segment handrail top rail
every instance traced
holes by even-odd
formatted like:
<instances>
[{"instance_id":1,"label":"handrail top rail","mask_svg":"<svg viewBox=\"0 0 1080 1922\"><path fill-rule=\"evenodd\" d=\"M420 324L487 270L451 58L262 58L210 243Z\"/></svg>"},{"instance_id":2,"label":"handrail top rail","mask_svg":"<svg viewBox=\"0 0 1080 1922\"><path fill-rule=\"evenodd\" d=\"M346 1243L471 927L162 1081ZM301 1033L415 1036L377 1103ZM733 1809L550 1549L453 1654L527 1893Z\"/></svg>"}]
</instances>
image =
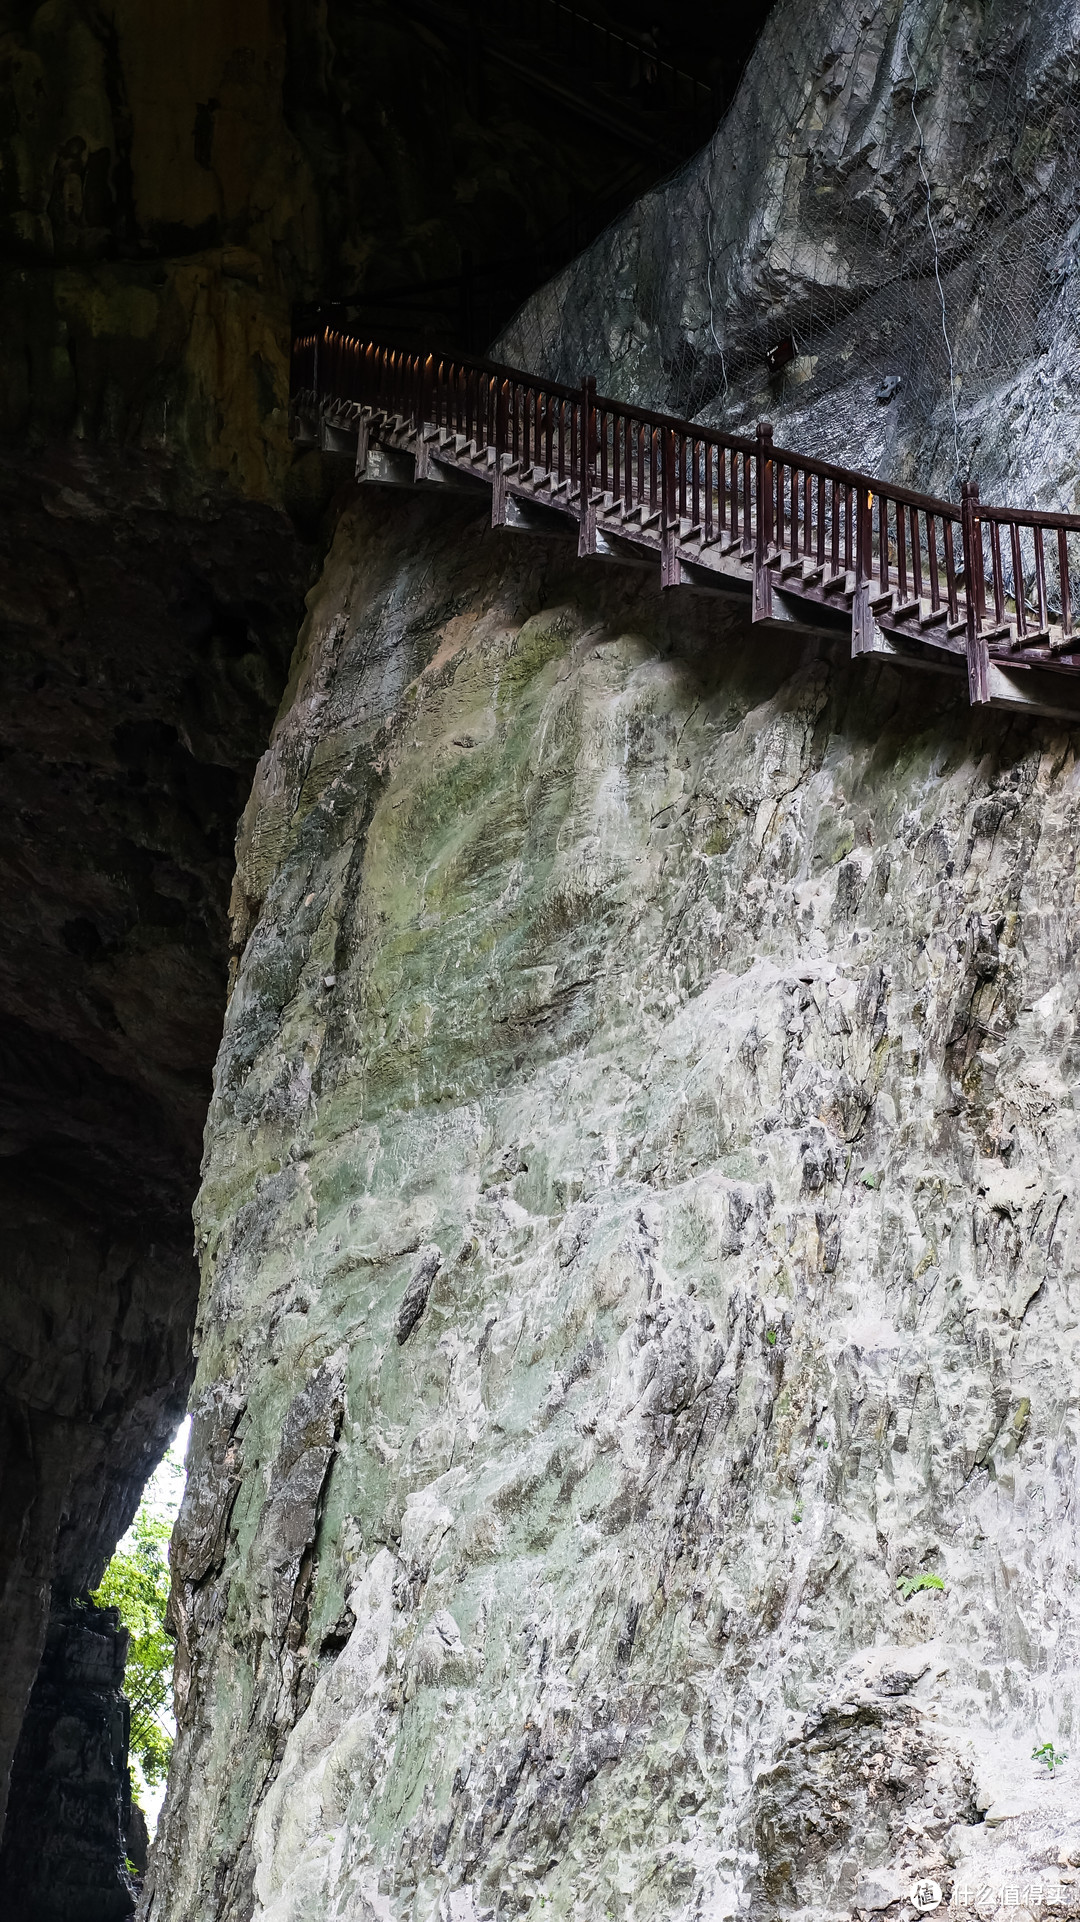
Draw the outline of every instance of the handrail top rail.
<instances>
[{"instance_id":1,"label":"handrail top rail","mask_svg":"<svg viewBox=\"0 0 1080 1922\"><path fill-rule=\"evenodd\" d=\"M1054 510L1019 508L989 504L980 500L978 506L978 516L982 520L1028 528L1038 527L1052 529L1062 528L1067 531L1080 531L1080 515Z\"/></svg>"},{"instance_id":2,"label":"handrail top rail","mask_svg":"<svg viewBox=\"0 0 1080 1922\"><path fill-rule=\"evenodd\" d=\"M538 395L580 403L583 386L572 386L487 358L424 346L385 346L345 329L327 324L315 329L315 338L348 340L360 351L374 350L405 359L418 358L510 381ZM770 440L765 443L773 460L801 473L866 492L943 519L959 523L963 510L961 504L787 448ZM760 435L741 435L596 393L594 403L597 411L656 429L667 430L741 454L757 454L763 443ZM1080 532L1080 515L1055 510L995 505L979 500L975 511L980 521ZM302 338L312 338L307 328Z\"/></svg>"}]
</instances>

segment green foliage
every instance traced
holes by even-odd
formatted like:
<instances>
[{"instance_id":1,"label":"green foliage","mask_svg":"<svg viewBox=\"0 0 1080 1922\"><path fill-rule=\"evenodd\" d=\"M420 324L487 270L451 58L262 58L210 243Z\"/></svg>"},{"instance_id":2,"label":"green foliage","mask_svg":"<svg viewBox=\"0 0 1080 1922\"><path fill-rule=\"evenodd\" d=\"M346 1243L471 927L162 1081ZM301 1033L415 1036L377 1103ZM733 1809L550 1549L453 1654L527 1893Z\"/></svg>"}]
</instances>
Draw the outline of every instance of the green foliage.
<instances>
[{"instance_id":1,"label":"green foliage","mask_svg":"<svg viewBox=\"0 0 1080 1922\"><path fill-rule=\"evenodd\" d=\"M925 1571L914 1575L905 1576L898 1579L897 1586L904 1601L908 1600L913 1595L924 1590L944 1590L945 1586L943 1579L937 1574Z\"/></svg>"},{"instance_id":2,"label":"green foliage","mask_svg":"<svg viewBox=\"0 0 1080 1922\"><path fill-rule=\"evenodd\" d=\"M147 1784L156 1785L166 1777L173 1738L167 1722L171 1708L174 1643L165 1630L165 1615L169 1594L168 1546L171 1524L143 1507L109 1565L98 1590L90 1597L96 1605L116 1607L130 1637L123 1687L131 1706L131 1752Z\"/></svg>"},{"instance_id":3,"label":"green foliage","mask_svg":"<svg viewBox=\"0 0 1080 1922\"><path fill-rule=\"evenodd\" d=\"M770 1328L766 1333L766 1340L769 1346L776 1346L778 1335L776 1328Z\"/></svg>"},{"instance_id":4,"label":"green foliage","mask_svg":"<svg viewBox=\"0 0 1080 1922\"><path fill-rule=\"evenodd\" d=\"M1067 1754L1055 1750L1052 1742L1045 1742L1032 1750L1032 1759L1043 1763L1051 1775L1067 1761Z\"/></svg>"},{"instance_id":5,"label":"green foliage","mask_svg":"<svg viewBox=\"0 0 1080 1922\"><path fill-rule=\"evenodd\" d=\"M879 1185L879 1177L873 1171L867 1170L862 1173L860 1179L865 1187L872 1190L876 1189Z\"/></svg>"}]
</instances>

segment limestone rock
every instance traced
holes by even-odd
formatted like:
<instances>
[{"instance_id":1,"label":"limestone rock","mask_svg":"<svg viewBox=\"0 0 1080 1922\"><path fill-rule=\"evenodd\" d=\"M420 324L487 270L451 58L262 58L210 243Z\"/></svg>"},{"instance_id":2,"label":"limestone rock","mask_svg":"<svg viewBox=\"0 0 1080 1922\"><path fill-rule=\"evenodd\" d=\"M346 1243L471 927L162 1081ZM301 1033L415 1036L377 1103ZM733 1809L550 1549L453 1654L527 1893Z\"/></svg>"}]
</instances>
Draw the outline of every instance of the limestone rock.
<instances>
[{"instance_id":1,"label":"limestone rock","mask_svg":"<svg viewBox=\"0 0 1080 1922\"><path fill-rule=\"evenodd\" d=\"M1077 1608L1072 1392L1077 1358L1075 821L1080 770L1070 734L971 710L949 687L849 660L842 641L751 632L739 614L523 536L493 534L473 508L366 495L343 514L243 825L235 920L242 951L216 1075L200 1200L199 1439L175 1557L186 1678L182 1730L143 1913L154 1922L438 1917L898 1913L916 1881L1040 1874L1071 1830L1062 1784L1036 1780L1034 1735L1070 1749ZM979 1810L1035 1786L1035 1814L989 1830ZM922 1570L945 1583L902 1600L898 1580Z\"/></svg>"}]
</instances>

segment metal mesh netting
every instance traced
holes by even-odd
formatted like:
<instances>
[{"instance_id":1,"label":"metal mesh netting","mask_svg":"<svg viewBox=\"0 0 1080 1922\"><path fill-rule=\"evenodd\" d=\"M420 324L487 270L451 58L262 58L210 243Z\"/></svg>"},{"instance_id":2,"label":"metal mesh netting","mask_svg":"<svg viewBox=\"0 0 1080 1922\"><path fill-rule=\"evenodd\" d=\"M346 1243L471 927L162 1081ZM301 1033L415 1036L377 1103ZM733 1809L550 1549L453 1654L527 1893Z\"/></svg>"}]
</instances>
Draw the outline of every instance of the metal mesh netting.
<instances>
[{"instance_id":1,"label":"metal mesh netting","mask_svg":"<svg viewBox=\"0 0 1080 1922\"><path fill-rule=\"evenodd\" d=\"M571 381L594 371L603 390L736 430L767 412L788 445L954 495L963 477L979 477L984 493L1072 508L1077 499L1080 375L1075 294L1080 180L1080 11L1075 5L891 1L883 5L786 0L772 13L730 112L705 151L621 219L523 309L495 346L499 358Z\"/></svg>"}]
</instances>

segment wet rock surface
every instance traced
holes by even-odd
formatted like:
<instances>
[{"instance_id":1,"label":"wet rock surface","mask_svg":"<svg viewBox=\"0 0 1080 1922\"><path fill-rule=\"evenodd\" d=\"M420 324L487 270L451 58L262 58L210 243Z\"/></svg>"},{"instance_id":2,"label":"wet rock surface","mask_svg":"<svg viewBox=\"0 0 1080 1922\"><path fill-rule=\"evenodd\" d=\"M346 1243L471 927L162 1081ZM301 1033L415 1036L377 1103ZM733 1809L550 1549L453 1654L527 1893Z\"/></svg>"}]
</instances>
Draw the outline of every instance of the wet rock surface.
<instances>
[{"instance_id":1,"label":"wet rock surface","mask_svg":"<svg viewBox=\"0 0 1080 1922\"><path fill-rule=\"evenodd\" d=\"M154 1920L447 1917L906 1913L913 1880L1030 1874L1068 1843L1066 1793L1029 1759L1036 1737L1070 1749L1075 1651L1075 809L1080 772L1071 735L968 709L947 687L847 659L843 642L750 631L741 615L520 536L495 535L468 509L366 496L343 514L241 830L233 917L240 962L217 1069L197 1223L202 1269L192 1471L175 1554L181 1735L143 1913ZM939 1579L903 1601L899 1580Z\"/></svg>"},{"instance_id":2,"label":"wet rock surface","mask_svg":"<svg viewBox=\"0 0 1080 1922\"><path fill-rule=\"evenodd\" d=\"M770 415L780 444L958 499L960 478L979 478L984 499L1076 509L1076 400L1080 345L1075 316L1077 21L1072 8L1054 5L920 6L909 0L785 0L773 8L728 115L699 159L644 199L527 305L495 345L499 359L575 382L591 371L602 391L739 431Z\"/></svg>"}]
</instances>

